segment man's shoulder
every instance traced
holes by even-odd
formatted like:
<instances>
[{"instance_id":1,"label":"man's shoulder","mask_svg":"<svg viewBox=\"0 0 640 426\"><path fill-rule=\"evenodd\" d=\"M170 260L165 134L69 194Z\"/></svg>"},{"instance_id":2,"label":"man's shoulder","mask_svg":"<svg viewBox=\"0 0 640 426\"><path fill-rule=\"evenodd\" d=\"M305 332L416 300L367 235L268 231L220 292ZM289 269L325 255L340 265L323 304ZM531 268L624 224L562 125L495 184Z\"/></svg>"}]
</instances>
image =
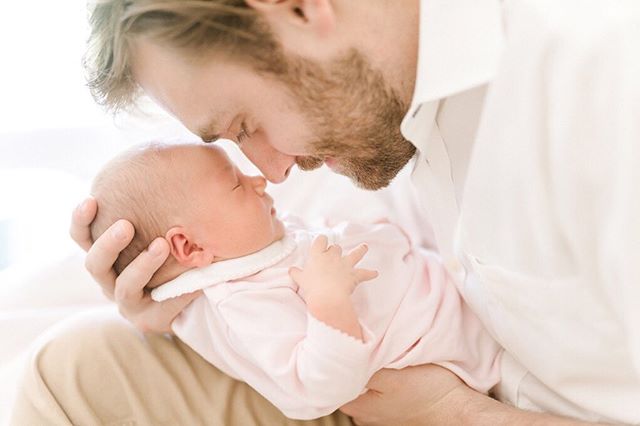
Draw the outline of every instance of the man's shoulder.
<instances>
[{"instance_id":1,"label":"man's shoulder","mask_svg":"<svg viewBox=\"0 0 640 426\"><path fill-rule=\"evenodd\" d=\"M632 33L636 34L640 25L640 3L636 0L505 0L504 5L507 39L517 39L528 42L534 47L538 44L559 49L576 49L593 50L615 44Z\"/></svg>"}]
</instances>

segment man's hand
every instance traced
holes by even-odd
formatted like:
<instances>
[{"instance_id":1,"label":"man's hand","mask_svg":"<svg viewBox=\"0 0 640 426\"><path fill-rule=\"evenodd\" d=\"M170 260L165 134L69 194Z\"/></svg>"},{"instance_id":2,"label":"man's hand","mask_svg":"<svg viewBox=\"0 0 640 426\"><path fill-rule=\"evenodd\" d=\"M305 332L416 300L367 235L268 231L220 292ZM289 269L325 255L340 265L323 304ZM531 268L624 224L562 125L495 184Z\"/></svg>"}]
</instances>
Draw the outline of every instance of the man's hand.
<instances>
[{"instance_id":1,"label":"man's hand","mask_svg":"<svg viewBox=\"0 0 640 426\"><path fill-rule=\"evenodd\" d=\"M113 269L113 265L119 254L131 241L134 235L134 226L126 220L119 220L103 233L94 243L91 239L90 226L97 212L97 201L90 197L73 211L70 233L73 240L87 252L85 267L102 288L103 293L111 300L117 303L120 313L142 332L171 332L171 324L180 312L193 300L199 296L201 292L190 293L162 302L154 302L144 288L154 273L164 262L169 254L168 243L162 238L158 238L152 242L148 249L143 252L126 267L118 277Z\"/></svg>"},{"instance_id":2,"label":"man's hand","mask_svg":"<svg viewBox=\"0 0 640 426\"><path fill-rule=\"evenodd\" d=\"M447 417L442 416L454 393L467 387L456 375L441 367L431 364L427 364L398 370L388 369L380 370L372 377L367 386L368 391L355 400L343 406L340 410L352 417L356 424L364 426L411 425L433 425L457 424L447 422Z\"/></svg>"},{"instance_id":3,"label":"man's hand","mask_svg":"<svg viewBox=\"0 0 640 426\"><path fill-rule=\"evenodd\" d=\"M341 247L337 245L328 246L327 236L321 235L314 240L307 260L303 269L292 267L289 272L291 277L300 287L307 302L311 299L324 299L349 298L359 283L373 279L379 274L375 271L356 268L357 263L363 258L368 249L366 245L362 244L343 256Z\"/></svg>"},{"instance_id":4,"label":"man's hand","mask_svg":"<svg viewBox=\"0 0 640 426\"><path fill-rule=\"evenodd\" d=\"M465 385L455 374L444 368L431 364L404 368L400 370L384 369L377 372L368 383L368 392L343 406L339 410L352 417L357 426L423 426L427 425L448 426L472 425L479 426L541 425L548 426L586 426L592 424L544 413L524 411L502 403L476 391Z\"/></svg>"}]
</instances>

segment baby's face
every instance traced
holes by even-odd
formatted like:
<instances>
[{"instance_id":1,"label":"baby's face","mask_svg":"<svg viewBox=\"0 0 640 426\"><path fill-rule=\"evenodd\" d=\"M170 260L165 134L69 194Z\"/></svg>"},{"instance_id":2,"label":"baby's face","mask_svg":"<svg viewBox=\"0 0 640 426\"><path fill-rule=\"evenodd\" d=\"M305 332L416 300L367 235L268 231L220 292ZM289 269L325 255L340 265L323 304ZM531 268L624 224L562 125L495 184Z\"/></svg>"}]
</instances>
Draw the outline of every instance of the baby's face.
<instances>
[{"instance_id":1,"label":"baby's face","mask_svg":"<svg viewBox=\"0 0 640 426\"><path fill-rule=\"evenodd\" d=\"M188 171L188 187L185 188L193 205L184 206L188 214L189 227L196 232L197 239L211 248L218 257L225 259L243 256L257 251L282 238L284 234L283 223L277 218L272 198L265 192L266 180L260 176L248 176L243 174L230 160L221 148L209 145L196 147L185 154L183 167Z\"/></svg>"}]
</instances>

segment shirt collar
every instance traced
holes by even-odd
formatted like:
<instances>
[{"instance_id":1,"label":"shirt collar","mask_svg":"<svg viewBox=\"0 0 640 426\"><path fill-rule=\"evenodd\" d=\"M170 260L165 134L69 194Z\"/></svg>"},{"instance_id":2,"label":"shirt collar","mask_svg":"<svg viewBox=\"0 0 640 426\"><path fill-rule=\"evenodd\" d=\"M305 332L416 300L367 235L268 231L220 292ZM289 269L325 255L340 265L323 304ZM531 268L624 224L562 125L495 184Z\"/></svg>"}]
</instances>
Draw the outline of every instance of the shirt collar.
<instances>
[{"instance_id":1,"label":"shirt collar","mask_svg":"<svg viewBox=\"0 0 640 426\"><path fill-rule=\"evenodd\" d=\"M500 0L421 0L418 58L415 88L411 106L402 123L403 134L411 124L404 124L416 118L422 105L489 82L495 75L502 50L504 39L502 24L502 13Z\"/></svg>"},{"instance_id":2,"label":"shirt collar","mask_svg":"<svg viewBox=\"0 0 640 426\"><path fill-rule=\"evenodd\" d=\"M255 253L243 257L217 262L202 268L194 269L185 272L174 279L152 290L151 295L152 299L158 302L206 288L218 284L232 280L246 277L252 275L276 264L291 254L298 247L292 234L288 235Z\"/></svg>"}]
</instances>

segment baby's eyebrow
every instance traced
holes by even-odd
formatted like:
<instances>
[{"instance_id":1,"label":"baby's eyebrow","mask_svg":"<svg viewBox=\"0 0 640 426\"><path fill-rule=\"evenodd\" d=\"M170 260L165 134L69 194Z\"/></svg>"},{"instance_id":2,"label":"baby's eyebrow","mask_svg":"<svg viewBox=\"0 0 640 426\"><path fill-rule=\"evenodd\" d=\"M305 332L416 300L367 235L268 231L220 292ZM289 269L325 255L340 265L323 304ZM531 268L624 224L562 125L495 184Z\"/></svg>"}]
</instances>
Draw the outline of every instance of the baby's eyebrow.
<instances>
[{"instance_id":1,"label":"baby's eyebrow","mask_svg":"<svg viewBox=\"0 0 640 426\"><path fill-rule=\"evenodd\" d=\"M237 175L235 172L235 166L231 164L227 164L222 167L218 168L216 172L215 177L218 181L222 180L229 181L233 180L234 184L237 180Z\"/></svg>"}]
</instances>

